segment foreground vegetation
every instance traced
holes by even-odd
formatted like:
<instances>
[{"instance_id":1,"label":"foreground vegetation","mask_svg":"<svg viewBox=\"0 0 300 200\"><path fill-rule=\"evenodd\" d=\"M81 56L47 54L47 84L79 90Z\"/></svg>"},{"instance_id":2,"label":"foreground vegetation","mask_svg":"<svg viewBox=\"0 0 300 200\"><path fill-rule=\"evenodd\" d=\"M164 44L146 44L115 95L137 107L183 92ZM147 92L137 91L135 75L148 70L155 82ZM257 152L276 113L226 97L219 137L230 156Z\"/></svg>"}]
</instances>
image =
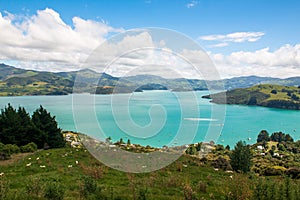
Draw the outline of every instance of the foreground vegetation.
<instances>
[{"instance_id":1,"label":"foreground vegetation","mask_svg":"<svg viewBox=\"0 0 300 200\"><path fill-rule=\"evenodd\" d=\"M184 155L169 166L154 172L141 174L132 174L118 171L107 167L96 160L83 148L76 148L64 147L66 148L53 149L38 151L29 155L27 154L12 163L2 165L0 161L0 199L93 199L184 199L278 199L299 199L300 191L299 180L281 176L259 177L253 173L239 173L212 167L212 163L207 159L188 155Z\"/></svg>"},{"instance_id":2,"label":"foreground vegetation","mask_svg":"<svg viewBox=\"0 0 300 200\"><path fill-rule=\"evenodd\" d=\"M179 159L168 166L153 172L136 174L117 171L104 165L93 157L80 142L83 135L71 132L63 132L58 128L54 117L42 107L36 110L31 118L24 108L14 109L10 105L1 111L0 119L1 123L0 158L0 200L21 199L59 200L66 199L153 199L183 199L187 200L208 199L254 199L278 199L295 200L300 198L300 141L296 141L288 134L277 132L269 134L265 129L258 134L256 145L248 145L240 140L231 151L230 147L211 143L199 143L190 145ZM161 149L133 144L128 139L126 143L121 139L113 144L110 137L105 142L95 143L101 148L118 148L135 153L150 153L154 151L173 151L167 147ZM36 136L43 136L44 140L38 140L38 145L34 143L35 138L29 130L41 134ZM182 148L174 147L178 151ZM17 135L22 134L22 138Z\"/></svg>"}]
</instances>

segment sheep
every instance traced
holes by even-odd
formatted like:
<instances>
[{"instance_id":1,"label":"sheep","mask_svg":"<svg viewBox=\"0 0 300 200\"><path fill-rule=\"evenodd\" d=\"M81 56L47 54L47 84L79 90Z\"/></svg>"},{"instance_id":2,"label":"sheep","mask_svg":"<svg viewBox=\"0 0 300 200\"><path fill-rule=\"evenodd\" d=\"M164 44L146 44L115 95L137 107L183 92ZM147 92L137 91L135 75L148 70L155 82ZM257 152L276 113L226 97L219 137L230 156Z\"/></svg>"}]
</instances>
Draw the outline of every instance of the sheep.
<instances>
[{"instance_id":1,"label":"sheep","mask_svg":"<svg viewBox=\"0 0 300 200\"><path fill-rule=\"evenodd\" d=\"M68 165L68 168L72 168L73 166L72 165Z\"/></svg>"},{"instance_id":2,"label":"sheep","mask_svg":"<svg viewBox=\"0 0 300 200\"><path fill-rule=\"evenodd\" d=\"M2 172L1 171L0 176L3 176L4 174L4 172Z\"/></svg>"},{"instance_id":3,"label":"sheep","mask_svg":"<svg viewBox=\"0 0 300 200\"><path fill-rule=\"evenodd\" d=\"M46 168L46 166L44 165L40 165L40 168Z\"/></svg>"},{"instance_id":4,"label":"sheep","mask_svg":"<svg viewBox=\"0 0 300 200\"><path fill-rule=\"evenodd\" d=\"M25 165L28 167L31 166L31 163L29 163Z\"/></svg>"},{"instance_id":5,"label":"sheep","mask_svg":"<svg viewBox=\"0 0 300 200\"><path fill-rule=\"evenodd\" d=\"M77 166L79 162L76 160L75 162Z\"/></svg>"}]
</instances>

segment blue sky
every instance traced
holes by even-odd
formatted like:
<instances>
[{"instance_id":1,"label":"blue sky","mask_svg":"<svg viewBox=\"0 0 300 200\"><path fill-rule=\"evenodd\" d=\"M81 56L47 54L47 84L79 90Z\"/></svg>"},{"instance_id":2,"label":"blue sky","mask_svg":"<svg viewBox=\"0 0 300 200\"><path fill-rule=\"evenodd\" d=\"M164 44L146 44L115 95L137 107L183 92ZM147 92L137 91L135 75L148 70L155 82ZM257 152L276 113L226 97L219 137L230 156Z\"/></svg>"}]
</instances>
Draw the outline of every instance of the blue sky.
<instances>
[{"instance_id":1,"label":"blue sky","mask_svg":"<svg viewBox=\"0 0 300 200\"><path fill-rule=\"evenodd\" d=\"M238 61L241 65L245 63L252 66L254 70L244 74L249 75L255 71L256 63L262 66L264 64L277 66L284 62L279 61L277 63L260 62L262 58L257 58L256 62L248 61L243 62L240 60L248 55L254 56L260 53L254 53L267 48L264 52L271 57L265 59L270 59L273 57L269 53L274 53L274 57L279 57L275 52L279 53L287 51L292 54L300 54L298 44L300 44L300 1L290 0L215 0L182 1L176 0L172 1L166 0L151 0L111 1L107 0L99 1L86 0L64 1L43 0L39 1L29 0L17 0L13 1L0 1L0 12L4 18L9 13L18 17L10 22L15 25L19 20L24 21L33 16L37 16L37 11L41 11L48 8L58 13L62 21L72 28L74 28L73 18L77 17L84 20L89 20L105 24L110 27L125 30L143 27L159 27L171 29L178 31L197 41L205 50L212 54L212 58L216 57L216 63L224 66L237 62L232 60L236 56L235 52L245 52L245 54L239 55ZM299 60L297 56L294 61L289 61L289 68L286 74L275 74L274 76L290 76L298 71ZM119 31L109 31L102 37L107 38ZM223 61L217 60L221 56L232 56ZM7 57L1 60L8 60L12 61L19 59ZM240 74L236 73L228 76L243 75L239 68ZM255 75L264 75L267 70L263 70L265 73ZM285 72L283 68L281 73ZM31 65L27 63L26 66Z\"/></svg>"}]
</instances>

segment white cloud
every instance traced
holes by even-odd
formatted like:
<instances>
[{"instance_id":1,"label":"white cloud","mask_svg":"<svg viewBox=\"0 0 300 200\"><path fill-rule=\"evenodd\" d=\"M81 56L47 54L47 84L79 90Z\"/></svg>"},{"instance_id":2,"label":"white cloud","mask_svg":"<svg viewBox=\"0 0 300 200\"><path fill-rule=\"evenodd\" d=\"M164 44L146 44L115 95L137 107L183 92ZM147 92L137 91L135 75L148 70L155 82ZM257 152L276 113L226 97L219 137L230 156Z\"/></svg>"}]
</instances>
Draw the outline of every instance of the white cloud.
<instances>
[{"instance_id":1,"label":"white cloud","mask_svg":"<svg viewBox=\"0 0 300 200\"><path fill-rule=\"evenodd\" d=\"M211 45L211 47L220 47L227 46L229 42L230 43L234 43L249 42L255 42L262 38L261 37L265 35L265 33L261 32L236 32L232 33L223 35L217 34L219 35L208 35L199 37L198 39L206 41L215 41L219 42L219 43L215 45Z\"/></svg>"},{"instance_id":2,"label":"white cloud","mask_svg":"<svg viewBox=\"0 0 300 200\"><path fill-rule=\"evenodd\" d=\"M51 9L47 8L44 10L39 10L34 16L18 16L8 13L3 16L0 12L0 60L14 60L18 61L22 64L32 62L43 64L47 67L52 66L54 62L61 66L61 70L69 70L63 67L69 66L78 67L79 64L86 59L90 52L104 41L109 33L116 32L121 32L124 30L114 28L105 23L91 20L87 20L77 17L72 18L73 26L68 25L63 21L58 13Z\"/></svg>"},{"instance_id":3,"label":"white cloud","mask_svg":"<svg viewBox=\"0 0 300 200\"><path fill-rule=\"evenodd\" d=\"M187 9L188 8L191 8L197 5L199 3L196 1L192 1L186 4Z\"/></svg>"},{"instance_id":4,"label":"white cloud","mask_svg":"<svg viewBox=\"0 0 300 200\"><path fill-rule=\"evenodd\" d=\"M215 63L220 73L223 77L244 76L248 75L267 76L283 78L295 76L300 76L300 44L292 45L287 44L273 51L268 48L264 48L253 52L249 52L245 51L234 52L229 55L215 54L210 53L211 57Z\"/></svg>"},{"instance_id":5,"label":"white cloud","mask_svg":"<svg viewBox=\"0 0 300 200\"><path fill-rule=\"evenodd\" d=\"M203 51L182 50L181 57L174 55L170 50L165 47L168 42L159 37L159 40L154 41L151 35L146 31L138 31L116 39L112 42L105 42L108 36L112 33L116 33L123 32L123 29L113 27L104 22L83 19L75 16L72 20L72 25L68 25L63 21L58 13L51 9L39 10L34 16L18 16L8 13L0 13L0 60L5 61L13 61L17 67L40 70L55 71L62 71L77 70L82 63L92 64L97 63L96 67L98 71L104 70L104 66L115 59L114 63L110 67L106 69L108 73L119 76L126 74L133 74L135 68L141 74L146 72L167 77L179 77L198 78L205 77L214 78L212 74L211 64ZM300 76L300 44L292 46L287 44L273 51L268 48L265 48L252 52L245 51L233 52L229 55L217 54L209 53L217 68L222 77L227 77L251 75L281 77ZM238 32L225 35L210 35L201 37L202 40L217 42L214 46L219 47L226 46L231 43L246 42L253 42L258 40L265 34L262 32ZM185 59L197 64L200 68L200 72L188 63ZM164 50L158 51L151 50L151 47L158 47ZM94 51L101 43L101 48ZM126 52L135 49L137 51Z\"/></svg>"}]
</instances>

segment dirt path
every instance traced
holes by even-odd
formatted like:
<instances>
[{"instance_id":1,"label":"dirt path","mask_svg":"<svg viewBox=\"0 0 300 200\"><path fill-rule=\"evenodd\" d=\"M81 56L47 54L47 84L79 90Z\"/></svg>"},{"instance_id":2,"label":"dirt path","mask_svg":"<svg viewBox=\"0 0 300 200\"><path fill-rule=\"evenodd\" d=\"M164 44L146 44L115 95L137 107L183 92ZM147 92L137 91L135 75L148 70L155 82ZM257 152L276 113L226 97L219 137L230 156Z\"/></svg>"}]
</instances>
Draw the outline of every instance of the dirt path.
<instances>
[{"instance_id":1,"label":"dirt path","mask_svg":"<svg viewBox=\"0 0 300 200\"><path fill-rule=\"evenodd\" d=\"M11 155L11 158L8 160L6 160L0 161L0 166L5 166L10 165L18 161L23 159L25 157L29 155L32 155L36 153L37 152L31 152L29 153L20 153Z\"/></svg>"}]
</instances>

